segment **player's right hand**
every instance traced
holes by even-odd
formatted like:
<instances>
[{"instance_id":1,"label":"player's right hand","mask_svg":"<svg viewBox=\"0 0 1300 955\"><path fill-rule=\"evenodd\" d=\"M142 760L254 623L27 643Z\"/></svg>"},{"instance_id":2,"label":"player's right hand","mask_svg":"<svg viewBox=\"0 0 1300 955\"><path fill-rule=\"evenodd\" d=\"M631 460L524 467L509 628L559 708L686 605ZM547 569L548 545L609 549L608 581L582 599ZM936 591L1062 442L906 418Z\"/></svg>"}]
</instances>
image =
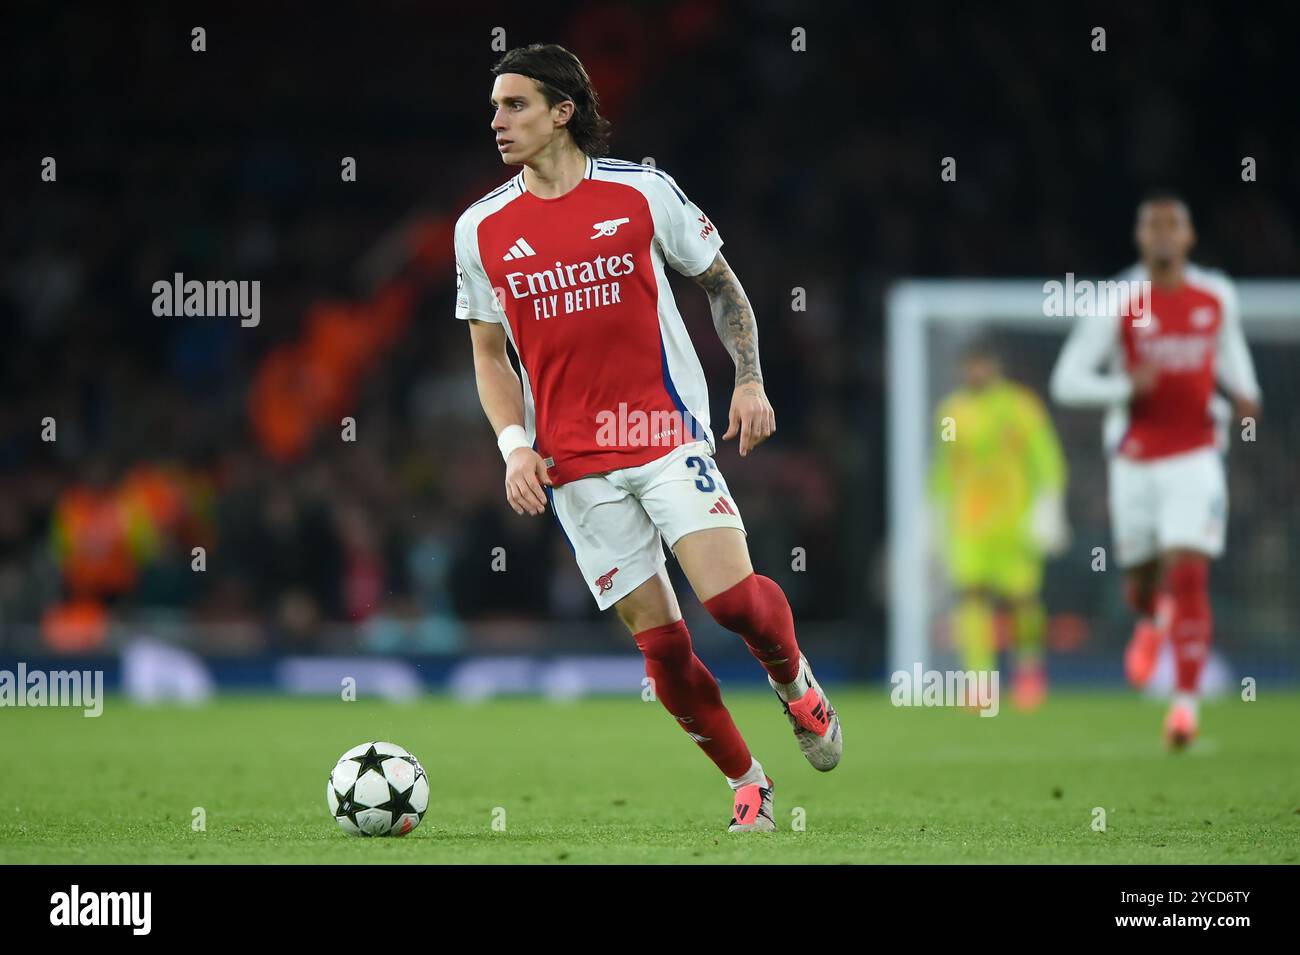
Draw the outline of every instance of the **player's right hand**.
<instances>
[{"instance_id":1,"label":"player's right hand","mask_svg":"<svg viewBox=\"0 0 1300 955\"><path fill-rule=\"evenodd\" d=\"M532 449L520 447L511 453L506 463L505 485L507 501L517 514L541 515L546 511L547 501L541 486L552 486L543 458Z\"/></svg>"},{"instance_id":2,"label":"player's right hand","mask_svg":"<svg viewBox=\"0 0 1300 955\"><path fill-rule=\"evenodd\" d=\"M1134 397L1139 397L1147 394L1154 390L1159 376L1159 367L1152 362L1142 362L1134 367L1130 372Z\"/></svg>"}]
</instances>

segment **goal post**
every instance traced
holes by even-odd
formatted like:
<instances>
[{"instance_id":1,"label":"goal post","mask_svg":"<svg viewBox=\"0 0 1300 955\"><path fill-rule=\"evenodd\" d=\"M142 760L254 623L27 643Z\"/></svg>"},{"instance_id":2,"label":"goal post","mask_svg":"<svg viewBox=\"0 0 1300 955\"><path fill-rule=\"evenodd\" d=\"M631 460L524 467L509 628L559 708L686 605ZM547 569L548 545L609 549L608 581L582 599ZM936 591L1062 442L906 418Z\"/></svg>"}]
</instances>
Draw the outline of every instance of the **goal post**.
<instances>
[{"instance_id":1,"label":"goal post","mask_svg":"<svg viewBox=\"0 0 1300 955\"><path fill-rule=\"evenodd\" d=\"M927 541L927 481L932 430L929 424L940 399L956 387L960 351L971 338L991 332L1014 347L1004 358L1005 373L1039 393L1055 419L1060 412L1046 395L1046 378L1075 319L1046 316L1044 280L926 280L900 280L886 294L889 622L887 663L891 672L932 666L936 655L931 636L945 582L934 579ZM1259 371L1264 410L1262 418L1278 462L1290 459L1277 451L1277 442L1286 442L1300 454L1300 386L1288 370L1300 367L1300 281L1244 280L1236 282L1245 334ZM1090 487L1104 486L1100 410L1088 445L1078 439L1063 442L1072 472L1082 468L1089 473ZM1294 581L1300 578L1300 555L1295 538L1283 536L1281 546L1286 567L1267 569L1290 576L1291 585L1280 595L1272 620L1296 622L1299 602ZM1291 502L1280 498L1265 505L1264 511L1297 510ZM1256 643L1243 636L1247 651L1282 646L1266 639ZM1230 479L1230 533L1237 504ZM1238 634L1244 624L1228 618Z\"/></svg>"}]
</instances>

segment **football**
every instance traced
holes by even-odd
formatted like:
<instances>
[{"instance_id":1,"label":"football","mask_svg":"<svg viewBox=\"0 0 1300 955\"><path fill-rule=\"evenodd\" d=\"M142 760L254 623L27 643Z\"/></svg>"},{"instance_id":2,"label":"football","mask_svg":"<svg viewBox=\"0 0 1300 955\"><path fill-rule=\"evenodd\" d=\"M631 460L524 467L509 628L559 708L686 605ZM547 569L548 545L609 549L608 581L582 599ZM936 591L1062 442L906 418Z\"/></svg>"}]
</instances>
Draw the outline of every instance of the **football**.
<instances>
[{"instance_id":1,"label":"football","mask_svg":"<svg viewBox=\"0 0 1300 955\"><path fill-rule=\"evenodd\" d=\"M343 831L356 836L402 836L414 829L422 819L428 807L429 787L426 773L416 758L404 748L388 742L376 741L361 744L345 752L331 771L327 784L327 807Z\"/></svg>"}]
</instances>

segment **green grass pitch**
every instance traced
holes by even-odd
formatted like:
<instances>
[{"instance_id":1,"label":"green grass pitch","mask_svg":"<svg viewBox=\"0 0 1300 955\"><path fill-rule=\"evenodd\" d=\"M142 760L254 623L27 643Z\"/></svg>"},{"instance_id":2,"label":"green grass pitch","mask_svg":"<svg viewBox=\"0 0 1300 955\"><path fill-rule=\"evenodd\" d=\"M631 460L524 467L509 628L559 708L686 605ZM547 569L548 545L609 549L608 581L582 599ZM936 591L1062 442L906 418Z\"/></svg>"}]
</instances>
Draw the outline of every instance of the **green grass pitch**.
<instances>
[{"instance_id":1,"label":"green grass pitch","mask_svg":"<svg viewBox=\"0 0 1300 955\"><path fill-rule=\"evenodd\" d=\"M524 698L471 706L436 696L409 705L239 696L198 708L141 708L112 697L97 720L62 709L0 709L5 769L0 776L0 863L410 863L795 862L1300 863L1300 694L1262 694L1258 702L1224 701L1203 706L1201 740L1186 754L1167 755L1158 740L1163 707L1122 693L1056 693L1040 712L983 718L953 709L893 708L883 687L832 691L846 728L845 759L834 773L820 775L803 762L776 700L762 693L728 693L732 713L776 784L776 834L728 835L729 792L709 762L657 704L608 697L565 705ZM370 739L392 740L417 754L433 784L430 809L420 827L403 839L360 839L344 835L325 811L324 786L330 767L348 747ZM206 831L192 831L193 807L206 811ZM1092 828L1096 807L1106 810L1104 833ZM505 831L492 826L502 809Z\"/></svg>"}]
</instances>

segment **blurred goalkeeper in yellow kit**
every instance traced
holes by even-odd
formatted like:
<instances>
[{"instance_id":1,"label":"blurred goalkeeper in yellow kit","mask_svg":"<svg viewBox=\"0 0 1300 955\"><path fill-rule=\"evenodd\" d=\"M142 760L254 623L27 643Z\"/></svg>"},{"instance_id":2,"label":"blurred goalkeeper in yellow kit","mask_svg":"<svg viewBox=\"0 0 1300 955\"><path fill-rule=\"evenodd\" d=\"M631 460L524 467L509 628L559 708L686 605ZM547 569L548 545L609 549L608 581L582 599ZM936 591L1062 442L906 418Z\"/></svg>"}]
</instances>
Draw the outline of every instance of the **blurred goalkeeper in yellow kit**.
<instances>
[{"instance_id":1,"label":"blurred goalkeeper in yellow kit","mask_svg":"<svg viewBox=\"0 0 1300 955\"><path fill-rule=\"evenodd\" d=\"M1001 608L1010 613L1015 646L1014 705L1029 710L1042 703L1046 690L1043 656L1047 618L1039 595L1044 557L1058 555L1068 546L1070 533L1064 511L1065 462L1056 433L1041 400L1026 387L1003 377L998 354L983 340L969 347L962 356L962 386L945 399L938 409L929 488L935 511L934 527L941 532L941 545L956 595L951 629L966 670L993 670L996 664L995 613Z\"/></svg>"}]
</instances>

